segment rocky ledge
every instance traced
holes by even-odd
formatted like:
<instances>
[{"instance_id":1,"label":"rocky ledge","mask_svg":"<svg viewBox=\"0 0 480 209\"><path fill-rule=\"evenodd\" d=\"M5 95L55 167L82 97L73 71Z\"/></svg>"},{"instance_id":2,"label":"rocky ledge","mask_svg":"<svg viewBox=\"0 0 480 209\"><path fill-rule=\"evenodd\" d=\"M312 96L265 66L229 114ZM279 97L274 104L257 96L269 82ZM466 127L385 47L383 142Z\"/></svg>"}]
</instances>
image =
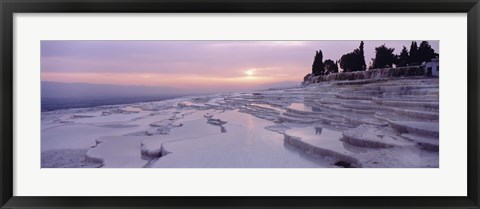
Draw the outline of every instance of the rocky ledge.
<instances>
[{"instance_id":1,"label":"rocky ledge","mask_svg":"<svg viewBox=\"0 0 480 209\"><path fill-rule=\"evenodd\" d=\"M368 79L377 79L397 77L417 76L421 76L425 75L424 70L421 66L410 66L406 67L389 68L379 69L373 69L365 71L350 72L332 73L333 74L315 76L311 74L305 75L303 83L305 85L327 81L355 80L360 80L359 82L363 82L361 80Z\"/></svg>"}]
</instances>

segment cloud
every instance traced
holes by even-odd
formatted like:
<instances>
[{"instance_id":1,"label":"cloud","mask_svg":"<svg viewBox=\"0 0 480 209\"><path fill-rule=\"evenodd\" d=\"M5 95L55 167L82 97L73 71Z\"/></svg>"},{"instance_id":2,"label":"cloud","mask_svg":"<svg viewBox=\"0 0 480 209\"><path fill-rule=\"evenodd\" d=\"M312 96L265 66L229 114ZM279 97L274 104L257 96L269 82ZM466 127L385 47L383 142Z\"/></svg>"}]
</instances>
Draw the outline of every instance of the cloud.
<instances>
[{"instance_id":1,"label":"cloud","mask_svg":"<svg viewBox=\"0 0 480 209\"><path fill-rule=\"evenodd\" d=\"M227 47L257 47L296 47L308 45L306 41L217 41L215 42L210 44L211 47L220 47L218 48Z\"/></svg>"}]
</instances>

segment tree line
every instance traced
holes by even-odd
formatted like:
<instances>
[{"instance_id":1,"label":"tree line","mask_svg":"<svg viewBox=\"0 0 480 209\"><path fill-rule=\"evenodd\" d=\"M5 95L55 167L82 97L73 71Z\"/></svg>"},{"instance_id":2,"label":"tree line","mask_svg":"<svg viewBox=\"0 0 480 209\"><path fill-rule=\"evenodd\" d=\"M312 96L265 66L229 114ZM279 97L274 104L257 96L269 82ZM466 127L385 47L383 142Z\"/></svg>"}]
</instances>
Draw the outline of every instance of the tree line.
<instances>
[{"instance_id":1,"label":"tree line","mask_svg":"<svg viewBox=\"0 0 480 209\"><path fill-rule=\"evenodd\" d=\"M368 68L368 69L389 68L394 66L398 67L413 66L421 65L423 62L427 62L434 58L438 58L439 56L427 41L422 41L419 47L416 41L412 41L409 51L404 45L401 52L397 55L393 53L395 49L387 47L385 44L375 48L375 58L372 58L372 64ZM362 40L359 47L351 52L343 55L337 62L330 59L323 61L323 54L321 50L316 51L312 68L312 75L326 75L339 72L338 66L343 69L343 72L348 72L363 71L367 70L364 53L364 43Z\"/></svg>"}]
</instances>

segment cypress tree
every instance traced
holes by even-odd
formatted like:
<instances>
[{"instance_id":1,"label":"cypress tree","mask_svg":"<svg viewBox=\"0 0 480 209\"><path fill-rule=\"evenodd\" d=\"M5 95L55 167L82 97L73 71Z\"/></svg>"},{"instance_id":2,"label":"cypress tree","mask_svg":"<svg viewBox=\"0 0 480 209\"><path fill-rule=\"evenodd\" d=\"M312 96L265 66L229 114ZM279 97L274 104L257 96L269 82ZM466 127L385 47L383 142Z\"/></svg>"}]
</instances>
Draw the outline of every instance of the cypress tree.
<instances>
[{"instance_id":1,"label":"cypress tree","mask_svg":"<svg viewBox=\"0 0 480 209\"><path fill-rule=\"evenodd\" d=\"M359 47L360 52L359 50L359 57L361 65L362 72L363 71L367 70L366 69L366 66L364 52L364 43L362 40Z\"/></svg>"},{"instance_id":2,"label":"cypress tree","mask_svg":"<svg viewBox=\"0 0 480 209\"><path fill-rule=\"evenodd\" d=\"M396 61L396 65L399 67L403 67L408 65L409 63L409 53L406 47L404 45L403 48L401 52L397 57L396 55L397 60Z\"/></svg>"},{"instance_id":3,"label":"cypress tree","mask_svg":"<svg viewBox=\"0 0 480 209\"><path fill-rule=\"evenodd\" d=\"M418 47L416 41L412 41L412 43L410 47L409 56L409 62L408 60L409 65L419 65L418 52Z\"/></svg>"},{"instance_id":4,"label":"cypress tree","mask_svg":"<svg viewBox=\"0 0 480 209\"><path fill-rule=\"evenodd\" d=\"M316 76L321 75L323 75L324 66L323 63L323 54L321 50L317 51L316 50L316 55L315 55L313 64L312 65L312 74Z\"/></svg>"}]
</instances>

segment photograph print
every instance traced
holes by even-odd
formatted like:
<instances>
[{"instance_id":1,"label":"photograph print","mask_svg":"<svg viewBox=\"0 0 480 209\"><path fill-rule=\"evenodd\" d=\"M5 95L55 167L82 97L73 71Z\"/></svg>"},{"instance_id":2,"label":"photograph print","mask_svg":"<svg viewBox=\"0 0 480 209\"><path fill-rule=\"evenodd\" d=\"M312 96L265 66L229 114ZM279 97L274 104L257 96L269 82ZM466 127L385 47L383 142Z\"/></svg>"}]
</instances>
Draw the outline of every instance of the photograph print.
<instances>
[{"instance_id":1,"label":"photograph print","mask_svg":"<svg viewBox=\"0 0 480 209\"><path fill-rule=\"evenodd\" d=\"M322 168L439 168L439 40L426 40L250 41L165 41L53 40L43 40L41 46L41 168Z\"/></svg>"}]
</instances>

